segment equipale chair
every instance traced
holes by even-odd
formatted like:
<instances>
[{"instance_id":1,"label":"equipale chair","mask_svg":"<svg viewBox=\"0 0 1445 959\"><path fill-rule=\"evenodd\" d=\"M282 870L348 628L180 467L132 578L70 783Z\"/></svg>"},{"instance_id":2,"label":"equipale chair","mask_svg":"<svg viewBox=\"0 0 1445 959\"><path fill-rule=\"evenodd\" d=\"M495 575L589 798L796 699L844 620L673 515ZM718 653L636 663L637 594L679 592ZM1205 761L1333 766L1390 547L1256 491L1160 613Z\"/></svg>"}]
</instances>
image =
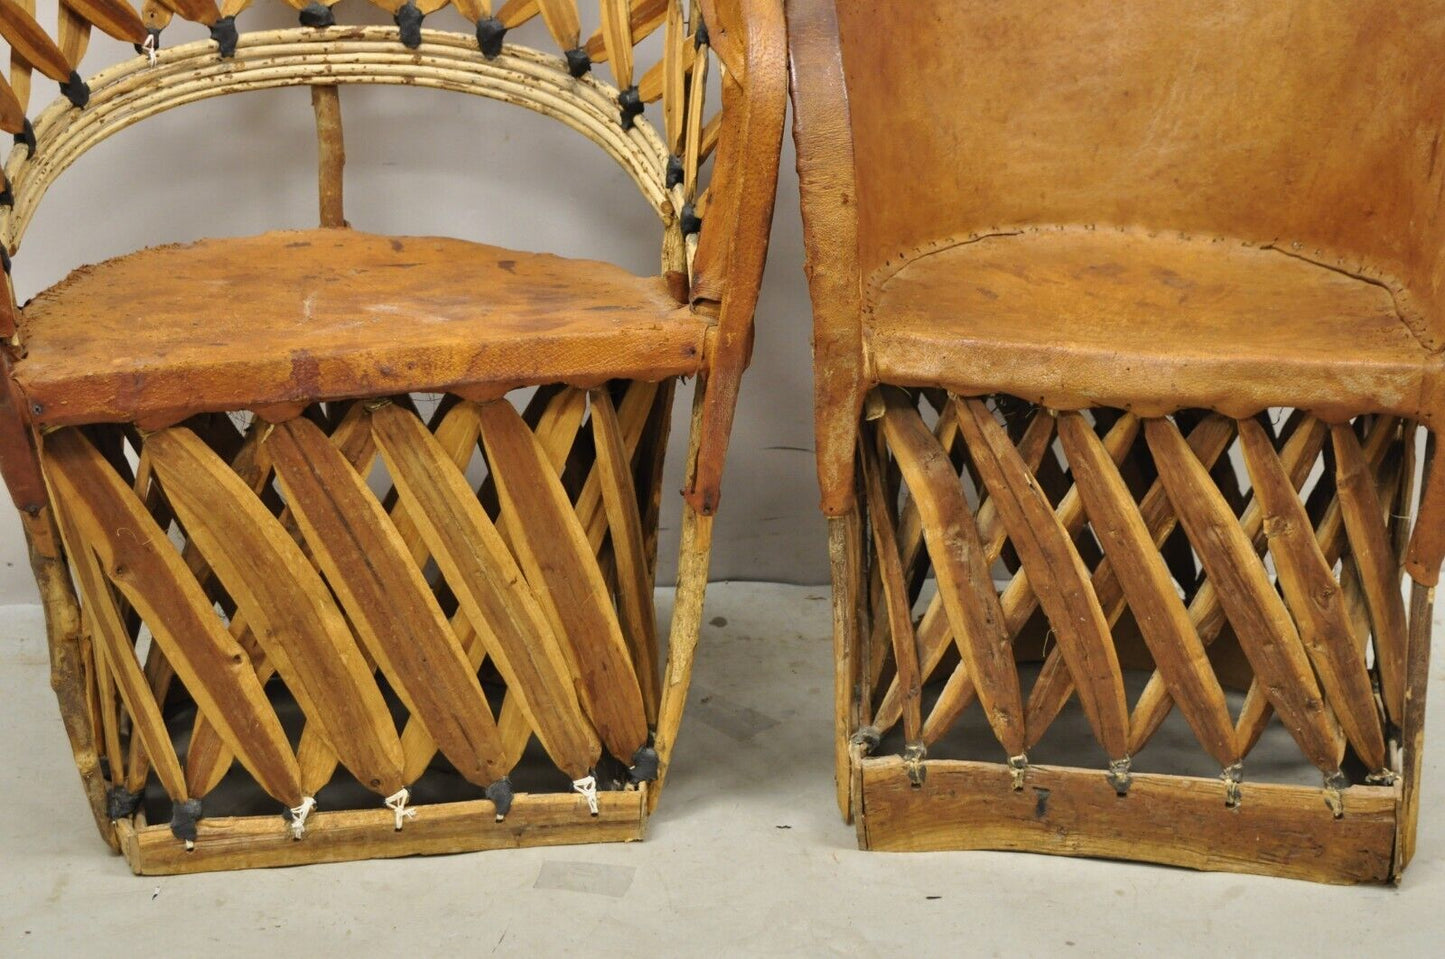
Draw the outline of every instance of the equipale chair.
<instances>
[{"instance_id":1,"label":"equipale chair","mask_svg":"<svg viewBox=\"0 0 1445 959\"><path fill-rule=\"evenodd\" d=\"M447 2L382 2L396 27L336 27L329 5L299 1L300 28L238 34L238 2L63 0L53 41L21 0L0 0L0 30L13 51L10 82L0 81L0 126L14 134L0 219L6 270L47 187L85 151L140 119L211 96L286 86L309 86L318 124L321 228L156 248L82 269L20 308L3 298L0 463L26 532L47 617L55 691L99 831L138 873L168 873L640 837L671 758L697 639L719 480L765 255L786 97L782 10L777 0L599 0L600 30L586 39L575 0L457 0L449 19L467 33L422 29ZM598 144L633 180L661 223L661 275L442 238L376 236L345 228L339 85L394 84L466 92L551 115ZM696 377L676 604L662 672L653 603L661 470L677 378ZM92 27L135 46L138 54L85 82L75 73ZM561 56L505 43L508 31L540 15ZM63 98L26 120L33 70L60 82ZM159 49L171 13L209 28L210 38ZM708 113L709 69L720 74L721 108Z\"/></svg>"},{"instance_id":2,"label":"equipale chair","mask_svg":"<svg viewBox=\"0 0 1445 959\"><path fill-rule=\"evenodd\" d=\"M1445 152L1445 7L1425 0L1228 0L1224 2L787 0L795 121L815 330L817 454L834 580L838 802L867 849L987 848L1128 859L1343 882L1397 879L1414 851L1433 589L1445 549L1445 470L1428 468L1417 510L1417 430L1436 431L1445 408ZM1314 783L1256 782L1277 763L1251 760L1261 737L1318 768ZM1186 748L1182 770L1146 747L1161 727ZM1073 696L1083 717L1076 736L1055 720Z\"/></svg>"}]
</instances>

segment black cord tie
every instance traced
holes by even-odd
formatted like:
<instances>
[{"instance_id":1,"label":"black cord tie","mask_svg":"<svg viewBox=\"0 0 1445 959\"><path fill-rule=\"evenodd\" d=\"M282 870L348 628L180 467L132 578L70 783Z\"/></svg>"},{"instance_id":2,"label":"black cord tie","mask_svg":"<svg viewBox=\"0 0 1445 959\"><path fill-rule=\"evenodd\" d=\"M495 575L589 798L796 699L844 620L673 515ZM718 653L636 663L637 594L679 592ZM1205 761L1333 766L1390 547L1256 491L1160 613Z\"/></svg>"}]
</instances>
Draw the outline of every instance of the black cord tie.
<instances>
[{"instance_id":1,"label":"black cord tie","mask_svg":"<svg viewBox=\"0 0 1445 959\"><path fill-rule=\"evenodd\" d=\"M421 42L421 28L424 15L414 3L409 0L406 4L399 8L394 17L394 21L400 30L400 39L403 45L410 49L415 49L419 47Z\"/></svg>"},{"instance_id":2,"label":"black cord tie","mask_svg":"<svg viewBox=\"0 0 1445 959\"><path fill-rule=\"evenodd\" d=\"M488 59L493 59L501 54L507 28L497 17L488 17L476 22L476 38L480 52Z\"/></svg>"},{"instance_id":3,"label":"black cord tie","mask_svg":"<svg viewBox=\"0 0 1445 959\"><path fill-rule=\"evenodd\" d=\"M89 103L90 89L77 72L72 71L66 81L60 84L61 91L67 97L74 107L82 109Z\"/></svg>"},{"instance_id":4,"label":"black cord tie","mask_svg":"<svg viewBox=\"0 0 1445 959\"><path fill-rule=\"evenodd\" d=\"M7 207L13 206L14 199L10 181L0 169L0 183L3 183L3 187L0 187L0 206Z\"/></svg>"},{"instance_id":5,"label":"black cord tie","mask_svg":"<svg viewBox=\"0 0 1445 959\"><path fill-rule=\"evenodd\" d=\"M683 208L680 217L680 226L684 237L700 232L703 220L697 215L694 203L686 203Z\"/></svg>"},{"instance_id":6,"label":"black cord tie","mask_svg":"<svg viewBox=\"0 0 1445 959\"><path fill-rule=\"evenodd\" d=\"M494 804L496 822L502 822L512 807L514 795L512 786L508 778L504 777L485 787L485 797Z\"/></svg>"},{"instance_id":7,"label":"black cord tie","mask_svg":"<svg viewBox=\"0 0 1445 959\"><path fill-rule=\"evenodd\" d=\"M665 176L665 188L671 189L682 184L685 178L685 173L682 158L676 155L671 155L667 162Z\"/></svg>"},{"instance_id":8,"label":"black cord tie","mask_svg":"<svg viewBox=\"0 0 1445 959\"><path fill-rule=\"evenodd\" d=\"M234 57L238 41L238 34L234 17L223 17L216 20L210 27L210 37L219 45L219 53L222 58L229 58Z\"/></svg>"},{"instance_id":9,"label":"black cord tie","mask_svg":"<svg viewBox=\"0 0 1445 959\"><path fill-rule=\"evenodd\" d=\"M14 134L14 140L17 145L22 144L26 146L29 154L33 156L37 147L34 129L31 122L27 117L21 132Z\"/></svg>"},{"instance_id":10,"label":"black cord tie","mask_svg":"<svg viewBox=\"0 0 1445 959\"><path fill-rule=\"evenodd\" d=\"M565 52L565 57L569 74L574 78L579 79L584 75L590 72L592 62L584 47L579 46Z\"/></svg>"},{"instance_id":11,"label":"black cord tie","mask_svg":"<svg viewBox=\"0 0 1445 959\"><path fill-rule=\"evenodd\" d=\"M694 36L695 48L699 48L704 45L710 46L710 36L705 21L699 12L697 25Z\"/></svg>"},{"instance_id":12,"label":"black cord tie","mask_svg":"<svg viewBox=\"0 0 1445 959\"><path fill-rule=\"evenodd\" d=\"M640 97L638 88L635 84L619 94L620 118L621 124L624 130L632 129L635 123L636 118L643 114L645 106Z\"/></svg>"},{"instance_id":13,"label":"black cord tie","mask_svg":"<svg viewBox=\"0 0 1445 959\"><path fill-rule=\"evenodd\" d=\"M173 814L171 824L171 831L175 837L187 843L189 849L197 839L197 823L203 817L202 802L198 799L191 799L180 802L176 802L173 806Z\"/></svg>"},{"instance_id":14,"label":"black cord tie","mask_svg":"<svg viewBox=\"0 0 1445 959\"><path fill-rule=\"evenodd\" d=\"M656 750L650 745L644 745L634 752L629 772L634 782L651 782L657 779L659 771L660 761Z\"/></svg>"},{"instance_id":15,"label":"black cord tie","mask_svg":"<svg viewBox=\"0 0 1445 959\"><path fill-rule=\"evenodd\" d=\"M331 8L319 2L312 0L308 5L299 11L299 22L304 26L315 29L321 29L335 26L334 14Z\"/></svg>"},{"instance_id":16,"label":"black cord tie","mask_svg":"<svg viewBox=\"0 0 1445 959\"><path fill-rule=\"evenodd\" d=\"M107 816L112 822L130 818L139 809L144 795L139 792L133 792L121 786L113 785L107 789L106 798Z\"/></svg>"}]
</instances>

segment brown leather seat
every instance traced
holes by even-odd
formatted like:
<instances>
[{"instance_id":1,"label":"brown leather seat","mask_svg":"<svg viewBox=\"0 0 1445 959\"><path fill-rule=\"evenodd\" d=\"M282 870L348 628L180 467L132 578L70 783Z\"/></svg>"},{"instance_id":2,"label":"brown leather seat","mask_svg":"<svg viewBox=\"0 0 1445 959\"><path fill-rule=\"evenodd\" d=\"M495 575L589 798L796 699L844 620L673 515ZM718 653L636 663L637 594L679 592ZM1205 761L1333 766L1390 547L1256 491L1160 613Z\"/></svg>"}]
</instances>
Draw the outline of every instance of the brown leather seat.
<instances>
[{"instance_id":1,"label":"brown leather seat","mask_svg":"<svg viewBox=\"0 0 1445 959\"><path fill-rule=\"evenodd\" d=\"M698 370L709 323L678 303L661 277L638 277L610 264L515 251L455 239L381 236L343 229L319 229L157 247L78 270L25 306L21 327L27 354L15 367L15 377L37 422L44 425L133 420L154 428L198 410L238 410L256 405L429 390L496 394L516 384L561 382L586 387L618 376L656 380Z\"/></svg>"},{"instance_id":2,"label":"brown leather seat","mask_svg":"<svg viewBox=\"0 0 1445 959\"><path fill-rule=\"evenodd\" d=\"M1363 410L1396 412L1429 420L1427 369L1441 370L1441 357L1422 345L1401 317L1387 288L1272 247L1165 234L1074 228L1007 233L938 247L875 277L865 309L865 331L877 380L903 385L942 385L961 393L1004 391L1054 408L1117 407L1152 416L1194 405L1244 418L1270 406L1300 407L1324 416L1348 417Z\"/></svg>"}]
</instances>

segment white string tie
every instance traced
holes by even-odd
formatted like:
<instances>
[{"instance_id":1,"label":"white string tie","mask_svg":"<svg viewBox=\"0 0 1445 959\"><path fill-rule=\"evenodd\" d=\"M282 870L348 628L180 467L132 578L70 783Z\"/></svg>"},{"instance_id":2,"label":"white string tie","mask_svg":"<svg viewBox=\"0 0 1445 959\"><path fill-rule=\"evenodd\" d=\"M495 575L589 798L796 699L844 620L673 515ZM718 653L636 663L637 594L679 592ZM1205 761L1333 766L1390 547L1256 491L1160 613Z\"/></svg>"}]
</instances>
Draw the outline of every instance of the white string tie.
<instances>
[{"instance_id":1,"label":"white string tie","mask_svg":"<svg viewBox=\"0 0 1445 959\"><path fill-rule=\"evenodd\" d=\"M406 807L410 797L409 789L403 788L384 800L384 805L395 813L395 831L402 831L405 819L414 819L417 815L416 809Z\"/></svg>"},{"instance_id":2,"label":"white string tie","mask_svg":"<svg viewBox=\"0 0 1445 959\"><path fill-rule=\"evenodd\" d=\"M290 828L293 839L300 840L305 836L305 823L308 816L316 806L316 799L311 796L305 796L299 806L290 809L291 817Z\"/></svg>"},{"instance_id":3,"label":"white string tie","mask_svg":"<svg viewBox=\"0 0 1445 959\"><path fill-rule=\"evenodd\" d=\"M150 67L156 67L158 54L156 45L157 39L156 34L148 32L142 46L143 51L147 55Z\"/></svg>"},{"instance_id":4,"label":"white string tie","mask_svg":"<svg viewBox=\"0 0 1445 959\"><path fill-rule=\"evenodd\" d=\"M573 788L586 799L590 814L594 816L599 815L598 794L595 776L589 775L573 782Z\"/></svg>"}]
</instances>

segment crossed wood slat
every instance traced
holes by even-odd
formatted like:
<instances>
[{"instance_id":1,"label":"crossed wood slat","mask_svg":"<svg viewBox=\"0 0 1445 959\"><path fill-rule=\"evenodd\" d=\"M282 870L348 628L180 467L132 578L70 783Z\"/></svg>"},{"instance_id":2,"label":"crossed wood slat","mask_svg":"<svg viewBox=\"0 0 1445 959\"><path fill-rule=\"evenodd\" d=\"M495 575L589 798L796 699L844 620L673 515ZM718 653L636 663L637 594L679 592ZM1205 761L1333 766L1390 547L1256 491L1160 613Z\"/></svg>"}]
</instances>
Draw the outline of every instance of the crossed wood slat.
<instances>
[{"instance_id":1,"label":"crossed wood slat","mask_svg":"<svg viewBox=\"0 0 1445 959\"><path fill-rule=\"evenodd\" d=\"M1370 418L1363 439L1349 423L1330 426L1300 412L1291 417L1280 440L1260 421L1205 415L1185 434L1172 418L1100 417L1104 432L1081 413L1035 410L1025 424L1008 429L982 399L930 399L940 411L936 428L925 425L913 395L885 388L875 431L869 423L861 445L863 473L878 561L872 582L874 617L863 720L884 731L902 721L905 742L933 745L977 698L1006 753L1014 758L1039 741L1074 692L1096 738L1114 765L1142 749L1176 703L1203 748L1227 771L1243 760L1276 714L1309 760L1336 783L1347 742L1372 773L1387 775L1386 722L1400 716L1405 632L1399 577L1408 537L1391 536L1387 520L1404 482L1389 453L1406 440L1393 417ZM1156 666L1131 714L1111 632L1127 607ZM1205 650L1229 625L1255 675L1236 721ZM1043 608L1052 641L1025 707L1017 706L1018 680L1011 647L1036 608ZM1217 465L1236 438L1249 484L1230 506ZM1182 531L1199 563L1198 581L1180 582L1163 546ZM923 577L931 567L939 586L915 627L912 612ZM1334 463L1304 500L1300 495L1328 442ZM930 711L923 715L921 686L935 677L945 681ZM1001 592L992 583L992 569L1001 558L1015 565ZM1365 654L1372 641L1382 697L1376 698ZM960 656L946 677L935 676L951 645ZM976 488L979 503L968 507L963 480Z\"/></svg>"},{"instance_id":2,"label":"crossed wood slat","mask_svg":"<svg viewBox=\"0 0 1445 959\"><path fill-rule=\"evenodd\" d=\"M236 759L267 793L294 810L330 780L339 764L380 797L393 797L416 781L438 752L506 810L496 785L505 781L533 734L559 769L575 782L590 775L604 749L631 765L648 745L657 702L657 651L651 577L632 465L659 391L656 384L633 383L615 400L610 389L543 391L553 400L526 420L507 401L447 403L429 428L404 403L351 404L329 435L307 415L274 426L258 421L240 443L215 434L236 452L230 464L192 427L173 427L144 438L133 486L79 429L60 430L47 437L44 458L96 650L102 700L117 698L134 731L122 782L138 790L151 769L174 802L200 798L213 789ZM183 765L165 727L163 704L177 680L197 703L197 717ZM285 682L307 722L294 753L264 689L273 675ZM489 659L506 687L496 716L478 676ZM470 463L484 453L495 506L465 478ZM398 732L377 679L383 677L410 714ZM121 721L110 708L103 732L119 767ZM395 491L378 497L366 483L379 458ZM569 463L585 471L574 501L562 482ZM156 637L143 667L135 648L143 624ZM163 526L172 517L186 540L178 551ZM457 612L448 620L440 604L443 593L455 597ZM233 609L228 622L216 611L215 592ZM431 560L440 572L434 584L423 575Z\"/></svg>"}]
</instances>

